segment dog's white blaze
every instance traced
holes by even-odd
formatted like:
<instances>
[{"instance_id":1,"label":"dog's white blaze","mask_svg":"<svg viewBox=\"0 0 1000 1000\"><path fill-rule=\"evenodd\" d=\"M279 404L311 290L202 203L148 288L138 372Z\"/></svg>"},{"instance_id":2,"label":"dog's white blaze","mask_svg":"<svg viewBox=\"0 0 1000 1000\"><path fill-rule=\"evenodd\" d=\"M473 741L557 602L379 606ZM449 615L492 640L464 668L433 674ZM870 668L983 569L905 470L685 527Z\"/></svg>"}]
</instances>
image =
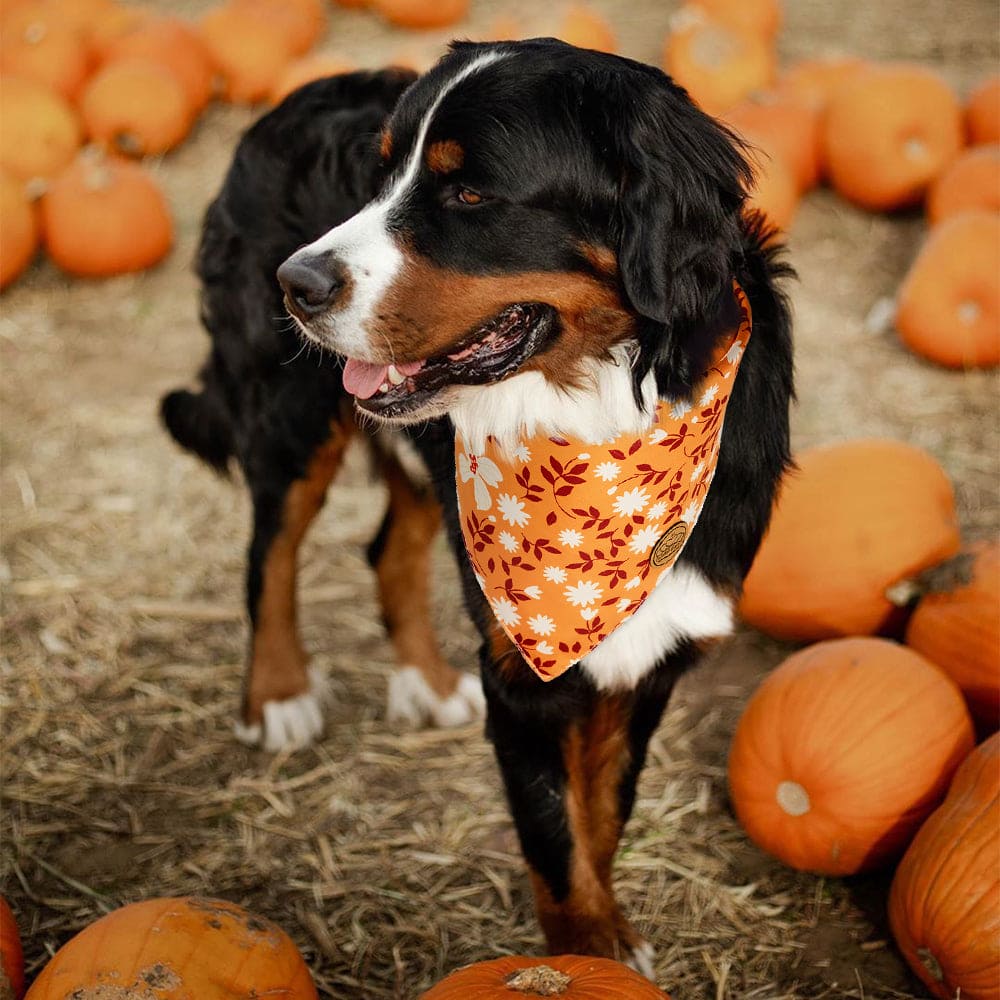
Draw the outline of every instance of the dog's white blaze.
<instances>
[{"instance_id":1,"label":"dog's white blaze","mask_svg":"<svg viewBox=\"0 0 1000 1000\"><path fill-rule=\"evenodd\" d=\"M702 574L690 565L678 564L668 571L637 612L613 632L592 652L580 661L580 666L600 691L632 690L660 659L674 650L686 639L705 639L725 636L732 631L734 622L732 600L714 590Z\"/></svg>"},{"instance_id":2,"label":"dog's white blaze","mask_svg":"<svg viewBox=\"0 0 1000 1000\"><path fill-rule=\"evenodd\" d=\"M370 361L381 348L381 360L391 360L391 345L373 343L369 335L372 320L379 304L401 272L405 259L388 228L388 220L393 210L406 200L419 174L425 140L434 115L446 95L464 80L486 66L504 57L502 52L490 52L475 59L444 83L421 121L410 155L402 171L390 186L358 213L297 252L292 256L306 258L329 252L336 256L351 277L352 291L348 305L333 316L325 316L313 324L320 332L323 345L351 358ZM307 327L306 334L315 335ZM389 346L389 357L384 356Z\"/></svg>"}]
</instances>

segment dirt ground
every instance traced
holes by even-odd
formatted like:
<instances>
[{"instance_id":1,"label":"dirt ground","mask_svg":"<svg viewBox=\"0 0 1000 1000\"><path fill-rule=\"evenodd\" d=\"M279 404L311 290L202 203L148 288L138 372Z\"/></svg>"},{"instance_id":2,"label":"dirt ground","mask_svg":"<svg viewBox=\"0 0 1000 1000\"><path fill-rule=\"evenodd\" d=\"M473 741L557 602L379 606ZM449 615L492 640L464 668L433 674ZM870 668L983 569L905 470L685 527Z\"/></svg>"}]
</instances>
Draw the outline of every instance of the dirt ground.
<instances>
[{"instance_id":1,"label":"dirt ground","mask_svg":"<svg viewBox=\"0 0 1000 1000\"><path fill-rule=\"evenodd\" d=\"M246 640L240 598L249 508L241 486L214 477L172 445L156 424L161 392L188 381L205 349L190 266L202 213L220 181L235 141L256 112L219 106L209 110L189 142L154 166L175 210L179 240L170 260L150 273L98 283L72 281L40 262L0 302L2 369L3 648L2 655L3 808L0 847L2 890L19 916L30 976L72 933L119 904L148 896L198 893L236 900L282 923L301 947L324 997L406 1000L461 963L541 948L526 879L491 755L478 725L449 732L394 733L382 718L389 654L362 551L380 519L380 498L356 455L305 548L302 582L304 638L334 689L325 738L309 750L275 756L241 747L231 736ZM745 630L684 681L654 742L616 870L624 906L656 949L658 981L678 1000L912 997L922 995L888 940L883 903L888 877L833 881L792 872L759 852L744 836L726 803L725 764L729 736L748 693L788 649ZM998 530L996 378L938 370L904 352L891 330L869 330L864 321L872 306L895 290L925 228L918 213L892 218L867 215L822 190L806 199L792 230L799 398L793 424L797 447L871 434L899 438L928 448L952 475L967 538L990 536ZM788 0L780 50L785 60L828 52L917 60L940 69L962 92L998 64L998 21L995 0ZM403 53L429 58L443 37L392 33L370 15L335 10L324 48L371 66ZM656 62L673 3L594 0L614 20L625 55ZM458 666L475 663L475 642L459 608L457 579L441 544L436 612L446 653ZM509 10L537 34L547 31L546 13L528 0L474 1L469 35ZM193 2L159 7L193 13L205 5Z\"/></svg>"}]
</instances>

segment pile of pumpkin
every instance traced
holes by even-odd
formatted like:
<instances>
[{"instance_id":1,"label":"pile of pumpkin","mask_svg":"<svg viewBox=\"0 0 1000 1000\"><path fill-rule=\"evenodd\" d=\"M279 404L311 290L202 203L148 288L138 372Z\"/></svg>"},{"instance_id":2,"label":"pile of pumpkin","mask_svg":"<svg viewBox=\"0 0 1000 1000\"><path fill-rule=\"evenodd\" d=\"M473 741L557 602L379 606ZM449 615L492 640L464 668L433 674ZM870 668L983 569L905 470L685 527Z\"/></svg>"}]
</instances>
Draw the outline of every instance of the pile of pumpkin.
<instances>
[{"instance_id":1,"label":"pile of pumpkin","mask_svg":"<svg viewBox=\"0 0 1000 1000\"><path fill-rule=\"evenodd\" d=\"M740 609L745 620L773 637L812 644L792 655L766 678L751 699L735 733L729 761L730 798L743 827L760 846L795 868L841 877L900 861L889 897L890 924L901 951L935 997L994 1000L1000 998L1000 734L991 735L974 750L975 733L994 734L1000 724L1000 544L995 540L962 547L950 480L931 455L903 443L878 439L847 442L802 452L787 479L768 534L747 579Z\"/></svg>"}]
</instances>

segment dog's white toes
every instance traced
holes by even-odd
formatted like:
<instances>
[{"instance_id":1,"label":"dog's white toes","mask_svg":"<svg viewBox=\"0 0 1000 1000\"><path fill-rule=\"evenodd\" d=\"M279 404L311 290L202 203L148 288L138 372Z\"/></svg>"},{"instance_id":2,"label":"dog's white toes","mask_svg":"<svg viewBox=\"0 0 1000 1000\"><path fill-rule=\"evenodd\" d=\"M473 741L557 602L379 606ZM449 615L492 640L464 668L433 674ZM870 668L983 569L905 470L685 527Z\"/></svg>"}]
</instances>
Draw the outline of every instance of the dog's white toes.
<instances>
[{"instance_id":1,"label":"dog's white toes","mask_svg":"<svg viewBox=\"0 0 1000 1000\"><path fill-rule=\"evenodd\" d=\"M387 709L387 717L390 722L403 724L415 727L430 726L441 728L449 728L463 725L483 717L485 713L485 701L479 677L469 674L463 674L454 693L447 698L442 698L433 691L419 668L412 666L396 669L389 678Z\"/></svg>"},{"instance_id":2,"label":"dog's white toes","mask_svg":"<svg viewBox=\"0 0 1000 1000\"><path fill-rule=\"evenodd\" d=\"M323 718L322 705L327 696L326 678L318 669L310 667L309 672L309 688L304 692L291 698L266 702L263 707L263 724L248 725L240 721L235 723L235 733L238 740L251 745L263 745L264 749L273 752L286 749L297 749L306 746L321 735L323 728Z\"/></svg>"},{"instance_id":3,"label":"dog's white toes","mask_svg":"<svg viewBox=\"0 0 1000 1000\"><path fill-rule=\"evenodd\" d=\"M643 942L633 950L630 957L626 959L625 963L628 967L655 982L655 971L654 967L655 949L647 942Z\"/></svg>"}]
</instances>

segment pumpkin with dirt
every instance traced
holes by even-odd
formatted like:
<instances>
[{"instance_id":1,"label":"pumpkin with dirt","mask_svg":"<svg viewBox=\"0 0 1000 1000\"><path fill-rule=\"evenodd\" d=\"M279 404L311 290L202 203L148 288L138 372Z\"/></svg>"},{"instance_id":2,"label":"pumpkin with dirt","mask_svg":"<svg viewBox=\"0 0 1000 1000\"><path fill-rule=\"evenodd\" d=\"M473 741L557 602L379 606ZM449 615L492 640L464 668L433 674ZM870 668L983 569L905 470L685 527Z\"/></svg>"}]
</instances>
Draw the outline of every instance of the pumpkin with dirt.
<instances>
[{"instance_id":1,"label":"pumpkin with dirt","mask_svg":"<svg viewBox=\"0 0 1000 1000\"><path fill-rule=\"evenodd\" d=\"M81 931L56 953L27 994L26 1000L62 1000L76 993L98 996L154 996L159 1000L243 1000L247 997L279 997L283 1000L317 1000L317 994L304 960L287 934L272 922L228 901L195 897L153 899L128 905L112 912Z\"/></svg>"},{"instance_id":2,"label":"pumpkin with dirt","mask_svg":"<svg viewBox=\"0 0 1000 1000\"><path fill-rule=\"evenodd\" d=\"M890 924L899 949L932 994L942 1000L998 1000L1000 996L1000 870L997 839L1000 828L1000 734L994 735L974 750L957 770L944 803L929 817L913 841L898 868L890 891L888 911Z\"/></svg>"},{"instance_id":3,"label":"pumpkin with dirt","mask_svg":"<svg viewBox=\"0 0 1000 1000\"><path fill-rule=\"evenodd\" d=\"M1000 212L1000 144L995 143L966 149L935 179L927 194L926 209L929 222L934 225L955 214L972 209L982 209L993 212Z\"/></svg>"},{"instance_id":4,"label":"pumpkin with dirt","mask_svg":"<svg viewBox=\"0 0 1000 1000\"><path fill-rule=\"evenodd\" d=\"M38 182L51 178L68 164L79 149L82 137L81 123L73 109L61 96L42 84L17 77L0 77L0 166L24 182Z\"/></svg>"},{"instance_id":5,"label":"pumpkin with dirt","mask_svg":"<svg viewBox=\"0 0 1000 1000\"><path fill-rule=\"evenodd\" d=\"M942 671L913 651L886 639L848 638L818 643L790 656L764 680L749 702L734 734L729 760L729 783L733 807L744 829L759 846L794 868L839 876L874 868L900 855L925 818L942 800L955 770L973 746L973 725L959 689Z\"/></svg>"}]
</instances>

